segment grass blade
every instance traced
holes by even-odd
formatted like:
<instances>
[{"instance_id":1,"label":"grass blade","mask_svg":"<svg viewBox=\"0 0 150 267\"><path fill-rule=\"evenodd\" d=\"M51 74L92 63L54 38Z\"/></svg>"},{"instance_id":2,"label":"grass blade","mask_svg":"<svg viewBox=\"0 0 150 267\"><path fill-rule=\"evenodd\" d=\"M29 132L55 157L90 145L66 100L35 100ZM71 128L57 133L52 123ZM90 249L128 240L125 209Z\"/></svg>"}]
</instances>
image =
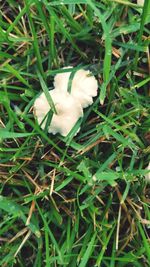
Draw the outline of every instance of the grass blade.
<instances>
[{"instance_id":1,"label":"grass blade","mask_svg":"<svg viewBox=\"0 0 150 267\"><path fill-rule=\"evenodd\" d=\"M83 267L87 266L87 263L94 249L94 246L97 233L95 233L92 237L90 242L89 243L87 248L79 265L79 267Z\"/></svg>"}]
</instances>

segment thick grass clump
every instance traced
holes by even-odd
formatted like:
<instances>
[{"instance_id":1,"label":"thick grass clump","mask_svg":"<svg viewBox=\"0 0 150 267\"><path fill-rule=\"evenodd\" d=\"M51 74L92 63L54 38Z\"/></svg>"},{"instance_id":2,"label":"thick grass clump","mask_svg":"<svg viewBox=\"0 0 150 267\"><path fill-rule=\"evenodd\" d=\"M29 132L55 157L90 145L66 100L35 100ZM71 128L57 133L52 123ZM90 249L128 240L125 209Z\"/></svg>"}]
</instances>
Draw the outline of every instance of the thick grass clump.
<instances>
[{"instance_id":1,"label":"thick grass clump","mask_svg":"<svg viewBox=\"0 0 150 267\"><path fill-rule=\"evenodd\" d=\"M112 1L106 0L99 1L93 0L69 0L55 1L45 0L21 1L7 0L0 2L0 160L0 266L30 266L35 267L48 266L88 267L92 266L107 267L148 267L150 260L150 248L149 237L150 217L149 206L150 202L149 185L145 180L146 168L149 162L150 142L150 119L149 115L150 99L150 56L149 52L150 34L150 0L145 0L144 7L137 5L136 1L116 0ZM98 80L99 86L99 94L94 100L93 105L85 109L84 116L66 138L62 137L58 134L54 136L40 129L33 115L33 104L37 96L43 89L48 90L53 88L54 75L61 72L64 66L73 66L75 70L82 68L91 70ZM81 127L80 132L74 137L74 131Z\"/></svg>"}]
</instances>

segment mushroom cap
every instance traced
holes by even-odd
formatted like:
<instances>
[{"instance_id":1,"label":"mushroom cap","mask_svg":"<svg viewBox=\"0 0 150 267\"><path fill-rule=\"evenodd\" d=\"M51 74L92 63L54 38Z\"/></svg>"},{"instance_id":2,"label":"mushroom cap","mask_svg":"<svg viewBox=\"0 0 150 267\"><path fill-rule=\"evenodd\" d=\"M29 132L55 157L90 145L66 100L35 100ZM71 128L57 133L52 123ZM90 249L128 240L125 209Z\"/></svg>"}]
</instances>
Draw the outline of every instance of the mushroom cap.
<instances>
[{"instance_id":1,"label":"mushroom cap","mask_svg":"<svg viewBox=\"0 0 150 267\"><path fill-rule=\"evenodd\" d=\"M54 88L57 89L61 90L62 91L67 91L69 79L71 74L71 71L66 71L68 72L59 73L55 75L54 80ZM68 67L61 68L64 69L73 69L73 67L72 66L68 66Z\"/></svg>"},{"instance_id":2,"label":"mushroom cap","mask_svg":"<svg viewBox=\"0 0 150 267\"><path fill-rule=\"evenodd\" d=\"M150 182L150 165L150 161L146 169L147 170L149 170L149 171L145 176L145 180L146 178L147 182Z\"/></svg>"},{"instance_id":3,"label":"mushroom cap","mask_svg":"<svg viewBox=\"0 0 150 267\"><path fill-rule=\"evenodd\" d=\"M53 114L51 122L49 126L48 127L48 132L54 134L59 133L64 136L66 136L71 130L79 118L83 116L83 111L81 106L75 98L67 92L61 91L60 91L56 89L49 91L49 92L52 98L56 108L57 114ZM47 119L44 120L44 119L46 115L50 110L51 109L49 104L44 93L42 93L35 101L34 106L34 110L39 124L41 124L41 128L43 129L45 128Z\"/></svg>"},{"instance_id":4,"label":"mushroom cap","mask_svg":"<svg viewBox=\"0 0 150 267\"><path fill-rule=\"evenodd\" d=\"M144 1L146 0L137 0L137 4L143 6L144 5Z\"/></svg>"},{"instance_id":5,"label":"mushroom cap","mask_svg":"<svg viewBox=\"0 0 150 267\"><path fill-rule=\"evenodd\" d=\"M98 85L97 81L94 76L91 76L91 72L88 70L86 71L82 69L79 69L75 74L72 80L71 93L80 103L83 108L84 108L92 104L93 102L92 96L93 97L95 97L97 95ZM55 88L61 91L67 91L69 79L71 72L64 72L66 73L61 73L56 75L54 79L54 84ZM67 67L70 68L72 67Z\"/></svg>"}]
</instances>

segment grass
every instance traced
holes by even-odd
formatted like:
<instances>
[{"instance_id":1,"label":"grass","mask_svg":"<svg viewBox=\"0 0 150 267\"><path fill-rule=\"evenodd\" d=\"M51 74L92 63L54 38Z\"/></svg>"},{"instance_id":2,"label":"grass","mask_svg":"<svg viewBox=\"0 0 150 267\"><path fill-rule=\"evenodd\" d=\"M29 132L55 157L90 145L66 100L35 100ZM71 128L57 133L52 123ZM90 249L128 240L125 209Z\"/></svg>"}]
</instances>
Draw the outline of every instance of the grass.
<instances>
[{"instance_id":1,"label":"grass","mask_svg":"<svg viewBox=\"0 0 150 267\"><path fill-rule=\"evenodd\" d=\"M95 266L104 267L148 267L150 260L150 248L149 237L150 217L149 206L150 202L149 185L144 178L149 160L150 144L150 120L149 116L150 98L150 63L149 46L150 0L145 0L144 6L138 6L135 1L116 0L112 1L106 0L100 1L92 0L32 1L28 0L22 1L7 0L1 2L0 21L0 267L11 266L54 267L58 266L81 267ZM43 91L47 95L52 110L56 112L55 107L47 92L53 88L54 74L67 71L61 67L73 65L75 71L81 68L90 69L99 81L99 94L94 100L93 105L85 109L84 116L75 126L67 137L48 135L46 129L42 131L33 116L33 104L38 94ZM81 126L80 132L74 137L75 131Z\"/></svg>"}]
</instances>

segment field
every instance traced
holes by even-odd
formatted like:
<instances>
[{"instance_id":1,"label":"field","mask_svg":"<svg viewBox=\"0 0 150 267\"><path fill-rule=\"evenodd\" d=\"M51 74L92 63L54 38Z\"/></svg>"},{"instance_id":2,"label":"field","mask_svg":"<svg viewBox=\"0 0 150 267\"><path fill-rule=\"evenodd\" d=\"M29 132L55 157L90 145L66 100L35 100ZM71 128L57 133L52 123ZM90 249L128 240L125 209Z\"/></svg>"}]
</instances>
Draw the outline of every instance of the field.
<instances>
[{"instance_id":1,"label":"field","mask_svg":"<svg viewBox=\"0 0 150 267\"><path fill-rule=\"evenodd\" d=\"M5 0L0 2L0 266L33 267L56 267L60 266L77 267L149 267L150 259L150 183L145 179L150 158L150 58L149 46L150 42L150 0L146 0L143 6L134 1L118 0L64 0L60 1L40 0ZM36 98L42 91L47 92L52 89L55 75L67 71L62 67L73 66L75 71L81 69L90 70L98 81L98 95L94 99L93 104L84 110L84 115L66 137L49 134L46 127L43 131L38 124L33 111L33 105ZM74 133L80 128L78 135Z\"/></svg>"}]
</instances>

